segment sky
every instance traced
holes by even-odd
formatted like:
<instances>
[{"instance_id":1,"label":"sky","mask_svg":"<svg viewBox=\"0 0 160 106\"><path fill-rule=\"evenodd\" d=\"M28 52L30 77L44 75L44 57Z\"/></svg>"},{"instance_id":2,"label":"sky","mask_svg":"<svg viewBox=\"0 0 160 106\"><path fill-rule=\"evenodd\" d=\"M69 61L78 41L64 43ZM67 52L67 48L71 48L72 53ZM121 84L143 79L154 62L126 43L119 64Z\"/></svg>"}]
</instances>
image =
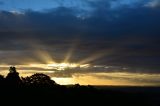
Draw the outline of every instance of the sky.
<instances>
[{"instance_id":1,"label":"sky","mask_svg":"<svg viewBox=\"0 0 160 106\"><path fill-rule=\"evenodd\" d=\"M160 0L0 0L0 69L2 74L6 74L9 66L13 65L17 67L22 76L26 76L38 72L42 72L48 74L54 80L62 84L69 84L74 83L100 85L153 85L160 86L160 36Z\"/></svg>"}]
</instances>

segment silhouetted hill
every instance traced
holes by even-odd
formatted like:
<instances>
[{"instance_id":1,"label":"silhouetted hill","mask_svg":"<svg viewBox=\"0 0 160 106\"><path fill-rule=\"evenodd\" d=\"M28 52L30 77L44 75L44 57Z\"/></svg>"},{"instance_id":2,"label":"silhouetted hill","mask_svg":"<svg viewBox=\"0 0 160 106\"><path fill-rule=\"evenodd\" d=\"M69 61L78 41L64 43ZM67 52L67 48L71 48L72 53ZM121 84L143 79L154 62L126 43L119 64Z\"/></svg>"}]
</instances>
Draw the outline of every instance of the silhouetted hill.
<instances>
[{"instance_id":1,"label":"silhouetted hill","mask_svg":"<svg viewBox=\"0 0 160 106\"><path fill-rule=\"evenodd\" d=\"M52 105L58 104L59 105L93 105L97 104L99 106L103 105L106 106L120 106L118 105L127 106L160 106L160 88L158 87L123 87L125 88L119 87L107 87L102 89L101 87L87 86L82 86L78 84L70 86L63 86L58 84L54 81L50 79L50 77L44 74L40 73L35 74L31 76L23 78L20 78L18 72L17 72L15 67L11 67L9 72L6 78L0 75L0 92L1 90L0 96L2 101L4 100L2 99L9 101L9 103L12 103L17 105L18 101L20 101L28 105L28 106L32 104L37 105L35 106L42 105L46 106L51 104Z\"/></svg>"}]
</instances>

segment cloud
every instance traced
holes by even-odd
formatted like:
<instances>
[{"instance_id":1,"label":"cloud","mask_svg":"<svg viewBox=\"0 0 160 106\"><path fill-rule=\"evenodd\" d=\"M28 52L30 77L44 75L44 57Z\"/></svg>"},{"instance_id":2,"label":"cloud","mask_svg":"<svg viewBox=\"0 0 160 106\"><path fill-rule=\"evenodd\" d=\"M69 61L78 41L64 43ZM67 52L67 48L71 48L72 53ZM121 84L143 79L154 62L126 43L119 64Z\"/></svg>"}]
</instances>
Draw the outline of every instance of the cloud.
<instances>
[{"instance_id":1,"label":"cloud","mask_svg":"<svg viewBox=\"0 0 160 106\"><path fill-rule=\"evenodd\" d=\"M77 16L83 17L87 17L91 15L94 11L101 10L117 10L121 8L136 8L141 6L148 2L148 0L147 1L145 0L74 0L76 1L70 0L44 0L46 1L40 0L33 0L35 1L29 0L25 0L21 1L17 0L12 1L14 2L8 1L4 1L5 5L4 4L1 8L1 10L8 11L14 11L21 12L19 11L29 10L45 12L46 11L54 8L58 8L62 7L72 9L75 11L76 11Z\"/></svg>"},{"instance_id":2,"label":"cloud","mask_svg":"<svg viewBox=\"0 0 160 106\"><path fill-rule=\"evenodd\" d=\"M97 78L95 79L100 79L109 80L115 82L113 81L117 82L118 81L120 83L124 82L128 83L127 82L130 84L131 83L134 85L158 85L160 84L159 75L160 74L148 74L132 73L91 73L93 74L88 74L91 76Z\"/></svg>"},{"instance_id":3,"label":"cloud","mask_svg":"<svg viewBox=\"0 0 160 106\"><path fill-rule=\"evenodd\" d=\"M160 6L160 0L153 0L149 2L144 6L154 8L159 8Z\"/></svg>"},{"instance_id":4,"label":"cloud","mask_svg":"<svg viewBox=\"0 0 160 106\"><path fill-rule=\"evenodd\" d=\"M117 9L125 7L135 8L141 4L144 3L144 0L110 0L110 8L115 9Z\"/></svg>"},{"instance_id":5,"label":"cloud","mask_svg":"<svg viewBox=\"0 0 160 106\"><path fill-rule=\"evenodd\" d=\"M43 56L47 54L56 61L61 62L63 61L67 53L72 49L72 55L68 61L77 62L85 60L89 63L94 64L117 66L131 67L136 70L139 68L145 72L156 70L157 73L160 68L159 65L160 50L159 48L160 42L159 32L160 23L159 19L160 17L158 9L152 9L145 7L137 7L133 9L128 7L120 8L115 11L109 10L110 5L107 1L104 5L104 1L88 1L92 7L97 7L92 14L88 17L83 18L81 17L77 17L77 12L72 8L61 7L47 10L44 12L39 11L27 10L23 11L23 15L12 11L0 11L0 34L3 35L0 39L1 40L0 51L1 54L0 59L2 63L13 64L22 64L36 62L45 63ZM42 54L36 55L41 52ZM16 59L20 58L21 60Z\"/></svg>"},{"instance_id":6,"label":"cloud","mask_svg":"<svg viewBox=\"0 0 160 106\"><path fill-rule=\"evenodd\" d=\"M47 69L44 67L22 67L17 70L26 70L25 72L31 73L35 72L43 72L53 77L65 77L70 78L74 77L78 74L79 76L84 75L90 75L95 78L107 80L121 80L142 83L154 83L159 84L160 62L160 29L159 31L160 23L160 12L158 8L153 9L149 7L157 7L159 1L133 0L82 0L72 1L74 0L66 1L53 1L53 5L52 2L46 9L45 5L36 5L35 3L40 4L34 1L35 7L28 7L28 4L24 3L16 4L17 9L6 9L3 5L8 5L6 1L2 6L0 13L0 60L0 64L15 65L40 64L46 64L49 62L54 61L59 63L65 60L72 63L76 63L91 64L91 66L87 68L81 68L77 67L73 69L60 70L52 69ZM127 74L115 76L111 73L130 73L133 75ZM0 70L5 70L9 67L1 67ZM152 76L145 77L144 73ZM137 79L132 77L138 75ZM18 9L19 6L25 8Z\"/></svg>"}]
</instances>

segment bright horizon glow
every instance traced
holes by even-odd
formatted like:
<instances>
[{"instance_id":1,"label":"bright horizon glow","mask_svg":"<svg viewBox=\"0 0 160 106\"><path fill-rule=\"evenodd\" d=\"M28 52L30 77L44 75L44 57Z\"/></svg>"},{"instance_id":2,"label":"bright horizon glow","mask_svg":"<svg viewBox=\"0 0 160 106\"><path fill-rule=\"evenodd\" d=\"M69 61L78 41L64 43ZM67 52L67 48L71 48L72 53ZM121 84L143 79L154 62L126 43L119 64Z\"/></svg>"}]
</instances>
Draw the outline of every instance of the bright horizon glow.
<instances>
[{"instance_id":1,"label":"bright horizon glow","mask_svg":"<svg viewBox=\"0 0 160 106\"><path fill-rule=\"evenodd\" d=\"M148 74L132 73L128 73L120 72L114 73L115 72L111 73L98 73L82 74L76 74L74 75L70 78L62 78L52 77L51 79L58 83L58 84L65 85L75 84L86 85L100 85L117 86L160 86L159 82L155 83L149 82L147 81L158 81L158 79L160 76L160 74Z\"/></svg>"},{"instance_id":2,"label":"bright horizon glow","mask_svg":"<svg viewBox=\"0 0 160 106\"><path fill-rule=\"evenodd\" d=\"M84 64L70 63L52 63L48 64L33 64L19 65L0 65L0 68L9 68L11 66L15 66L17 68L21 68L19 69L24 68L37 68L48 69L63 70L67 69L80 68L89 68L90 66L90 64Z\"/></svg>"},{"instance_id":3,"label":"bright horizon glow","mask_svg":"<svg viewBox=\"0 0 160 106\"><path fill-rule=\"evenodd\" d=\"M54 74L56 72L52 71L34 70L19 70L18 68L17 72L18 71L21 77L25 77L30 76L36 73L43 73L49 76L53 80L57 83L61 85L70 85L74 84L87 85L99 85L116 86L160 86L160 80L159 82L160 74L146 74L138 73L120 72L114 72L102 73L104 72L96 73L80 73L76 73L69 77L55 77ZM8 74L8 70L4 70L0 72L0 74L6 76Z\"/></svg>"},{"instance_id":4,"label":"bright horizon glow","mask_svg":"<svg viewBox=\"0 0 160 106\"><path fill-rule=\"evenodd\" d=\"M38 57L45 62L43 64L41 63L34 63L19 65L15 65L16 68L19 73L22 77L30 76L36 73L43 73L51 77L52 80L61 85L79 84L82 85L105 85L124 86L160 86L160 82L159 80L160 74L154 74L140 73L122 72L126 70L123 69L129 69L126 67L120 67L103 65L99 65L87 64L91 61L95 61L99 58L101 58L105 55L101 53L96 53L87 58L81 60L80 62L76 63L71 63L69 62L71 54L71 52L69 52L70 56L67 55L63 62L59 63L57 62L52 58L51 57L49 53L41 51L38 51ZM4 65L0 65L0 68L4 70L0 72L0 74L5 75L7 75L9 66L13 66L12 65L8 65L2 64ZM113 72L112 72L108 70L112 70ZM115 72L115 68L117 72ZM113 52L114 51L109 51L111 52ZM109 52L107 53L110 54Z\"/></svg>"}]
</instances>

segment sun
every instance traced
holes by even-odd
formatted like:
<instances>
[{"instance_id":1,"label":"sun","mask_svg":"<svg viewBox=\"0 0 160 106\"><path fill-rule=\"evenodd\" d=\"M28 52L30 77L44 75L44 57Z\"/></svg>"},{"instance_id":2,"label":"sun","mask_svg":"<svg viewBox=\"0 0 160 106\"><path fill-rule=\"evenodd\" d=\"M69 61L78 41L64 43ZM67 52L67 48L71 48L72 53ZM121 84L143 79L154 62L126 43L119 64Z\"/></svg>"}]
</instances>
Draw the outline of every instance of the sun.
<instances>
[{"instance_id":1,"label":"sun","mask_svg":"<svg viewBox=\"0 0 160 106\"><path fill-rule=\"evenodd\" d=\"M68 68L75 68L81 66L79 64L73 63L53 63L51 64L47 64L47 67L50 68L58 70L64 70Z\"/></svg>"}]
</instances>

